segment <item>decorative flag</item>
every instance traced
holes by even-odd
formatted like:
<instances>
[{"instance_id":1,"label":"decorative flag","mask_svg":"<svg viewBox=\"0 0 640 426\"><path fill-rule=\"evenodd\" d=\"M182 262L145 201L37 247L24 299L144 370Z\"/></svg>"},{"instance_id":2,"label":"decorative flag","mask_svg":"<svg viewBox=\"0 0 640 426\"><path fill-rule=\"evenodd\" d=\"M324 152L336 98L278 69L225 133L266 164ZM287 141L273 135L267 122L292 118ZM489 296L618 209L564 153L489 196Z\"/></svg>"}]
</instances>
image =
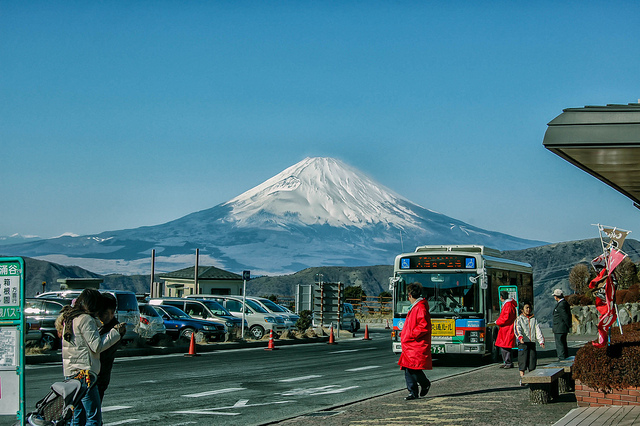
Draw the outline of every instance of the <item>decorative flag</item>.
<instances>
[{"instance_id":1,"label":"decorative flag","mask_svg":"<svg viewBox=\"0 0 640 426\"><path fill-rule=\"evenodd\" d=\"M599 272L598 276L589 283L589 288L594 289L596 307L600 314L600 319L598 325L598 338L591 343L596 347L603 347L607 344L609 328L613 325L617 318L617 307L615 304L615 293L616 287L613 276L613 272L627 256L627 255L620 250L625 239L630 231L618 230L616 228L604 227L598 224L603 250L603 254L592 260L591 263L595 270ZM602 233L611 240L606 245Z\"/></svg>"},{"instance_id":2,"label":"decorative flag","mask_svg":"<svg viewBox=\"0 0 640 426\"><path fill-rule=\"evenodd\" d=\"M610 227L599 225L600 232L604 234L610 240L609 242L610 246L614 248L621 249L625 239L631 231L622 230L615 227Z\"/></svg>"}]
</instances>

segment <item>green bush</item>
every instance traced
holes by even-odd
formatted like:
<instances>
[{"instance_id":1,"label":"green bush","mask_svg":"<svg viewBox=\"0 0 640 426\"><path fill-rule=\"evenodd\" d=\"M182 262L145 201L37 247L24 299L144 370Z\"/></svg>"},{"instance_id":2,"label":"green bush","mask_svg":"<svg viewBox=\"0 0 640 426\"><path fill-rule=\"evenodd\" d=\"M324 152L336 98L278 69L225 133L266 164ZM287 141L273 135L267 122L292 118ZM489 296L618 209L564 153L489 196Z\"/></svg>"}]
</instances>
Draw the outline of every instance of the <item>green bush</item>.
<instances>
[{"instance_id":1,"label":"green bush","mask_svg":"<svg viewBox=\"0 0 640 426\"><path fill-rule=\"evenodd\" d=\"M308 329L311 325L312 321L311 317L312 313L310 310L304 310L299 313L299 318L296 323L296 325L297 329L301 332L303 332Z\"/></svg>"}]
</instances>

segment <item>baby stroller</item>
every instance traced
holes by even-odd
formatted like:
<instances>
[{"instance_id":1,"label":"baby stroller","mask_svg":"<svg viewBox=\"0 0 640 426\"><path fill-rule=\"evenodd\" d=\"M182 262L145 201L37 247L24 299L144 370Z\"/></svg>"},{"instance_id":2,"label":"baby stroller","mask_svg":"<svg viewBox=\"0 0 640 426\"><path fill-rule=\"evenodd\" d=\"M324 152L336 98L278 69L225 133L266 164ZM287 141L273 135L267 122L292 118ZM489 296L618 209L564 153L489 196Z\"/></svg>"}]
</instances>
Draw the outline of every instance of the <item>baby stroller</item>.
<instances>
[{"instance_id":1,"label":"baby stroller","mask_svg":"<svg viewBox=\"0 0 640 426\"><path fill-rule=\"evenodd\" d=\"M28 414L26 420L26 425L37 426L64 426L72 418L74 407L79 405L86 392L86 388L83 388L79 379L70 379L63 382L56 382L51 385L51 390L43 399L36 403L36 410Z\"/></svg>"}]
</instances>

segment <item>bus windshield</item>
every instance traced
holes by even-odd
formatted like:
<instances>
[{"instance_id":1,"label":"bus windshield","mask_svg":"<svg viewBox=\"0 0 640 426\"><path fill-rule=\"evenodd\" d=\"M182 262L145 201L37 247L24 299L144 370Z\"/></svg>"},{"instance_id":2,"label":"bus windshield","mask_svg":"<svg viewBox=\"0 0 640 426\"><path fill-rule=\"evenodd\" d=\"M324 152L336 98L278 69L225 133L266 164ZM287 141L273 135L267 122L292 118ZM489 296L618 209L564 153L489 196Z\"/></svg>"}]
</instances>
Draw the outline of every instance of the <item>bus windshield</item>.
<instances>
[{"instance_id":1,"label":"bus windshield","mask_svg":"<svg viewBox=\"0 0 640 426\"><path fill-rule=\"evenodd\" d=\"M476 277L475 273L449 273L445 274L427 273L398 273L399 280L396 287L396 299L395 313L403 317L407 314L410 304L407 298L407 285L418 281L423 287L423 297L429 302L430 313L434 314L441 313L453 313L482 314L480 303L478 284L471 281Z\"/></svg>"}]
</instances>

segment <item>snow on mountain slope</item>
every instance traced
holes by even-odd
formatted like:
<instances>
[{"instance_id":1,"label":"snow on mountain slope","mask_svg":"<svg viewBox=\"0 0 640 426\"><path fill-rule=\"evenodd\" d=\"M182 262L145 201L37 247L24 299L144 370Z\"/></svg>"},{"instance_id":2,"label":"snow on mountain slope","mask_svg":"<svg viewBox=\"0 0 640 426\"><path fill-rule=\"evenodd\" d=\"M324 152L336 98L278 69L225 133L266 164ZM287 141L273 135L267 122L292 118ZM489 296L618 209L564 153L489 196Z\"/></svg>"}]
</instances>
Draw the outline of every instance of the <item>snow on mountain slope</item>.
<instances>
[{"instance_id":1,"label":"snow on mountain slope","mask_svg":"<svg viewBox=\"0 0 640 426\"><path fill-rule=\"evenodd\" d=\"M253 226L264 223L261 213L266 213L279 217L282 223L301 223L306 225L353 226L360 228L379 223L393 223L398 227L417 228L417 219L415 213L409 209L405 209L400 201L408 201L399 195L372 180L358 171L338 160L331 158L306 158L261 184L224 204L232 207L231 218L237 222L237 226Z\"/></svg>"},{"instance_id":2,"label":"snow on mountain slope","mask_svg":"<svg viewBox=\"0 0 640 426\"><path fill-rule=\"evenodd\" d=\"M98 273L148 273L149 257L152 249L156 250L156 265L166 265L156 271L170 271L193 265L195 249L200 248L201 265L212 265L235 272L248 269L258 274L276 274L291 273L313 266L358 266L391 264L395 256L403 251L412 251L417 245L434 244L483 244L502 250L532 247L545 243L522 239L498 232L485 230L422 207L384 187L343 162L330 158L307 158L227 202L163 224L77 237L68 235L57 238L4 246L13 255L35 257L64 264L74 264Z\"/></svg>"}]
</instances>

